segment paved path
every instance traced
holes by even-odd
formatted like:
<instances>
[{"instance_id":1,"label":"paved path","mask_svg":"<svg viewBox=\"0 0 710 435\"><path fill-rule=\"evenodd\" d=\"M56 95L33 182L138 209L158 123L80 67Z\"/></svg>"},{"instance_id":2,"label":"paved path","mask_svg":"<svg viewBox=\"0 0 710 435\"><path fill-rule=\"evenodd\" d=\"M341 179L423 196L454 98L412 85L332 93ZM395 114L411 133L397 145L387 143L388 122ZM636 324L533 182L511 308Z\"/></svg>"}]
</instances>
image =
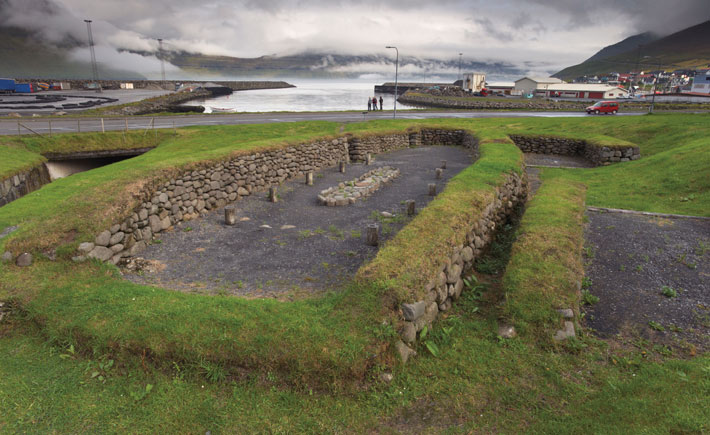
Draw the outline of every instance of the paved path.
<instances>
[{"instance_id":1,"label":"paved path","mask_svg":"<svg viewBox=\"0 0 710 435\"><path fill-rule=\"evenodd\" d=\"M332 112L236 114L159 116L154 118L147 116L120 118L103 118L103 128L101 118L58 118L46 119L16 118L0 120L0 135L18 135L18 121L20 134L32 134L26 127L40 134L48 134L51 128L53 133L100 131L104 130L124 130L126 126L130 130L139 130L150 128L153 119L156 128L167 128L208 125L264 124L269 123L309 121L320 120L338 122L355 122L378 119L392 119L392 112L384 111L380 112ZM398 111L397 119L463 118L510 118L533 117L587 117L587 113L573 112L499 112L495 111L481 112L455 111ZM615 116L634 116L642 113L624 113Z\"/></svg>"}]
</instances>

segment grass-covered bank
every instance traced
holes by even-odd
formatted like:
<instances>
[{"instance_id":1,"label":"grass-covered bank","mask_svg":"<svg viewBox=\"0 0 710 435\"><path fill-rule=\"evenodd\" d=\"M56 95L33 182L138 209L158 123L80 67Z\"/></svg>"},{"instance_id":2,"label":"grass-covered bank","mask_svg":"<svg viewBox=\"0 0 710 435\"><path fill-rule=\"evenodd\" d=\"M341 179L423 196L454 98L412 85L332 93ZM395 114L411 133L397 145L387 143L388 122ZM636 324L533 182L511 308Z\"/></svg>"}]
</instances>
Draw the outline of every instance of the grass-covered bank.
<instances>
[{"instance_id":1,"label":"grass-covered bank","mask_svg":"<svg viewBox=\"0 0 710 435\"><path fill-rule=\"evenodd\" d=\"M709 429L710 358L671 354L642 341L609 345L581 334L572 345L556 347L540 343L532 333L506 341L495 336L499 320L511 314L506 306L488 306L470 291L430 332L417 350L420 355L404 368L384 359L368 359L388 343L394 332L381 322L381 286L352 287L349 292L290 304L181 294L122 281L111 266L68 262L69 250L94 229L83 223L87 218L122 211L106 209L113 198L129 194L128 184L167 174L171 167L195 164L194 160L218 160L239 150L339 134L336 123L186 129L143 156L85 174L49 190L49 186L0 210L0 231L17 220L33 229L0 240L0 246L35 246L31 232L48 235L76 230L73 242L57 237L51 246L63 245L57 263L40 258L28 269L0 265L0 301L13 295L22 308L0 325L0 430L10 432L155 432L283 432L392 431L540 433L579 432L703 432ZM550 225L574 235L583 188L587 187L587 205L602 205L615 201L627 208L652 206L676 213L708 214L708 181L696 172L677 170L675 182L663 173L675 167L708 167L710 126L707 115L651 116L643 118L442 120L417 123L388 121L347 125L348 132L400 131L420 124L470 129L481 139L483 156L514 156L507 134L604 135L627 140L641 146L642 158L638 161L581 171L544 170L541 190L523 220L524 234L543 234L524 246L530 249L547 249L530 260L514 255L515 270L529 271L550 295L567 293L567 269L535 266L538 262L574 255L575 239L562 237L559 245ZM531 304L516 315L528 321L527 331L537 332L536 319L550 320L551 306ZM391 384L346 384L366 372L365 381L375 381L383 369L394 370ZM649 197L646 185L632 180L652 181L659 194ZM509 300L526 292L522 285L510 290ZM482 173L463 173L461 181L473 180ZM437 344L437 356L430 354L425 341ZM52 221L55 211L68 222Z\"/></svg>"}]
</instances>

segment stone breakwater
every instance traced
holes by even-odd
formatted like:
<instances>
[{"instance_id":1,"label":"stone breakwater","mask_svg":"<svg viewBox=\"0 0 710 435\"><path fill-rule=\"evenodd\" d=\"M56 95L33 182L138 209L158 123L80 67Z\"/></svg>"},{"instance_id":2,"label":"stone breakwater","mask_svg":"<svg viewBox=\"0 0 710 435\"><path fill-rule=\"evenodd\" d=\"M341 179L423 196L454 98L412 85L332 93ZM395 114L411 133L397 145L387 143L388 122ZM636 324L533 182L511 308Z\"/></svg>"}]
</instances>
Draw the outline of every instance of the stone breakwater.
<instances>
[{"instance_id":1,"label":"stone breakwater","mask_svg":"<svg viewBox=\"0 0 710 435\"><path fill-rule=\"evenodd\" d=\"M469 228L462 229L465 242L451 246L450 255L442 259L437 269L427 272L431 278L424 289L425 298L414 302L404 303L400 306L400 318L398 329L400 339L396 341L395 348L404 362L417 353L411 347L424 327L430 327L440 314L449 310L465 289L463 278L472 267L477 258L481 256L494 238L496 229L506 221L513 212L515 208L524 202L527 196L527 180L524 174L510 173L497 188L490 202L482 206L482 212L479 219Z\"/></svg>"},{"instance_id":2,"label":"stone breakwater","mask_svg":"<svg viewBox=\"0 0 710 435\"><path fill-rule=\"evenodd\" d=\"M558 110L581 111L591 104L588 102L558 102L535 99L529 100L525 99L512 98L508 101L495 100L485 97L472 97L459 99L433 96L430 95L406 93L397 99L404 104L415 106L458 109L481 110Z\"/></svg>"},{"instance_id":3,"label":"stone breakwater","mask_svg":"<svg viewBox=\"0 0 710 435\"><path fill-rule=\"evenodd\" d=\"M328 140L321 140L279 149L242 155L204 168L188 171L160 185L146 188L138 196L139 205L132 210L129 215L98 235L93 242L82 242L74 259L78 261L94 258L116 264L123 258L134 256L141 252L160 232L168 230L179 222L194 219L204 213L258 192L262 192L288 179L298 177L348 160L365 143L369 151L398 149L427 145L460 145L469 149L475 159L478 155L478 143L475 137L463 130L425 129L403 133L369 137L364 141L350 135ZM382 137L382 142L378 145L377 137Z\"/></svg>"},{"instance_id":4,"label":"stone breakwater","mask_svg":"<svg viewBox=\"0 0 710 435\"><path fill-rule=\"evenodd\" d=\"M321 205L332 206L342 206L355 203L359 199L370 195L400 175L400 170L386 166L374 169L367 172L357 179L342 183L336 187L332 187L321 191L318 196L318 200Z\"/></svg>"},{"instance_id":5,"label":"stone breakwater","mask_svg":"<svg viewBox=\"0 0 710 435\"><path fill-rule=\"evenodd\" d=\"M3 206L37 189L50 182L50 177L46 167L43 163L27 171L21 172L0 181L0 206Z\"/></svg>"},{"instance_id":6,"label":"stone breakwater","mask_svg":"<svg viewBox=\"0 0 710 435\"><path fill-rule=\"evenodd\" d=\"M523 152L530 153L577 156L582 156L596 166L608 165L612 163L636 160L641 157L639 148L636 146L624 145L612 145L602 146L580 139L574 139L546 136L537 136L509 135L510 138Z\"/></svg>"}]
</instances>

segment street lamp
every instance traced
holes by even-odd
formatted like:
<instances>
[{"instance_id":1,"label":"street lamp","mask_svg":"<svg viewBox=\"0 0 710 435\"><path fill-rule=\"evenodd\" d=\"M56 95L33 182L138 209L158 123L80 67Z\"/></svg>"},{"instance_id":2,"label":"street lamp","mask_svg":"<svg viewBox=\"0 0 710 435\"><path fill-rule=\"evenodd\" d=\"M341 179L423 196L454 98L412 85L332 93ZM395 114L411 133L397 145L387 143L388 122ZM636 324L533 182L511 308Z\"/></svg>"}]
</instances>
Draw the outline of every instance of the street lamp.
<instances>
[{"instance_id":1,"label":"street lamp","mask_svg":"<svg viewBox=\"0 0 710 435\"><path fill-rule=\"evenodd\" d=\"M163 49L163 40L162 38L158 38L157 40L159 44L159 53L161 64L161 69L162 87L165 88L165 79L166 81L165 74L164 62Z\"/></svg>"},{"instance_id":2,"label":"street lamp","mask_svg":"<svg viewBox=\"0 0 710 435\"><path fill-rule=\"evenodd\" d=\"M395 49L396 51L396 65L395 84L395 88L394 107L393 118L396 118L396 108L398 93L398 48L395 46L386 46L387 49Z\"/></svg>"},{"instance_id":3,"label":"street lamp","mask_svg":"<svg viewBox=\"0 0 710 435\"><path fill-rule=\"evenodd\" d=\"M94 47L94 42L91 27L92 20L84 20L87 26L89 44L90 48L91 59L92 65L92 71L94 83L96 86L96 92L101 92L101 87L98 82L98 71Z\"/></svg>"},{"instance_id":4,"label":"street lamp","mask_svg":"<svg viewBox=\"0 0 710 435\"><path fill-rule=\"evenodd\" d=\"M463 78L461 74L461 68L462 54L464 53L459 53L459 68L458 75L460 79L461 77L462 83L462 88L463 86Z\"/></svg>"}]
</instances>

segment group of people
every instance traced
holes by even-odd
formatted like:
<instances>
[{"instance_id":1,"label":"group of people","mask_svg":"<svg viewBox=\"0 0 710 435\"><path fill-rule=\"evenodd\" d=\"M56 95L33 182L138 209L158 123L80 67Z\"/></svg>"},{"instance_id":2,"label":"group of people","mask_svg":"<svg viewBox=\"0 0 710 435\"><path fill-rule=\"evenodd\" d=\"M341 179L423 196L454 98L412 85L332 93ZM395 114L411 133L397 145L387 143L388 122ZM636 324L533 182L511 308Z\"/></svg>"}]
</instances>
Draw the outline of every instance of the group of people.
<instances>
[{"instance_id":1,"label":"group of people","mask_svg":"<svg viewBox=\"0 0 710 435\"><path fill-rule=\"evenodd\" d=\"M383 109L383 100L382 96L380 96L379 101L379 109L378 108L378 101L376 97L368 98L368 102L367 103L368 107L368 111L377 110L384 110Z\"/></svg>"}]
</instances>

